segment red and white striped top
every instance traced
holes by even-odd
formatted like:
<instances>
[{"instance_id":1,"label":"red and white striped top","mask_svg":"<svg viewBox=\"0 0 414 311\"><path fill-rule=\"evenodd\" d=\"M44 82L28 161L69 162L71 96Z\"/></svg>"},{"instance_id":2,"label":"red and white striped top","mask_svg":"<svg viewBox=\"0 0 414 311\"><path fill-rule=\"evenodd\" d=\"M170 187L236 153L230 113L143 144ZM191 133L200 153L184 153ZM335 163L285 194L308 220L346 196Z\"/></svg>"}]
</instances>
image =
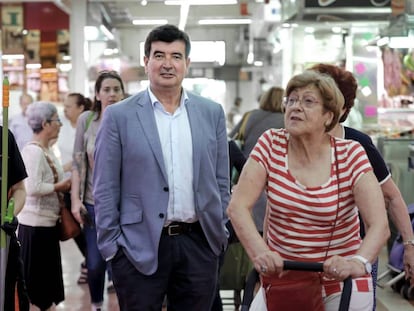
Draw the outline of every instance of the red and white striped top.
<instances>
[{"instance_id":1,"label":"red and white striped top","mask_svg":"<svg viewBox=\"0 0 414 311\"><path fill-rule=\"evenodd\" d=\"M268 175L267 189L269 214L267 233L267 240L270 248L278 252L283 259L290 260L321 262L333 255L350 256L356 253L361 243L359 218L353 195L353 187L361 176L372 169L363 147L355 141L331 138L332 161L330 179L324 184L317 187L306 187L300 184L289 172L287 157L289 135L285 129L270 129L260 137L250 156L264 166ZM338 161L339 175L336 171L335 157ZM338 193L338 175L339 177L339 196Z\"/></svg>"}]
</instances>

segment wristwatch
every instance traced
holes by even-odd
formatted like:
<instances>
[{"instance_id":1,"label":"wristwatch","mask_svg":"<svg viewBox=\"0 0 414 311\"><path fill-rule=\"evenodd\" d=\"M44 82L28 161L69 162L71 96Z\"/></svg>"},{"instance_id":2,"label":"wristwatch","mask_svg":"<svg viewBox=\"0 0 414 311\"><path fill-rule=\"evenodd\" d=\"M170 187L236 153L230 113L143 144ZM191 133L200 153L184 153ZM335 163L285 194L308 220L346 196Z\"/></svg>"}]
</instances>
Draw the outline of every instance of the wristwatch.
<instances>
[{"instance_id":1,"label":"wristwatch","mask_svg":"<svg viewBox=\"0 0 414 311\"><path fill-rule=\"evenodd\" d=\"M409 240L403 241L403 245L405 246L409 245L413 246L414 244L414 239Z\"/></svg>"},{"instance_id":2,"label":"wristwatch","mask_svg":"<svg viewBox=\"0 0 414 311\"><path fill-rule=\"evenodd\" d=\"M360 255L355 255L350 259L355 259L361 262L365 267L365 271L369 274L371 274L372 270L372 266L370 262L367 259Z\"/></svg>"}]
</instances>

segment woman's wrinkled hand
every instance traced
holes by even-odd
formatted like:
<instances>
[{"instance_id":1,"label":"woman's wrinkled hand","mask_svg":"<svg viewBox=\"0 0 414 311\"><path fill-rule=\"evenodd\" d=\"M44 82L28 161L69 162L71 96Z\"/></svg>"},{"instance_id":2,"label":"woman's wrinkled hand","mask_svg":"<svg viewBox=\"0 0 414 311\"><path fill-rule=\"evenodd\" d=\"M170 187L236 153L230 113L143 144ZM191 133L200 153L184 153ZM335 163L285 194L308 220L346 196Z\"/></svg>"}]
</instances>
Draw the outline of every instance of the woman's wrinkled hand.
<instances>
[{"instance_id":1,"label":"woman's wrinkled hand","mask_svg":"<svg viewBox=\"0 0 414 311\"><path fill-rule=\"evenodd\" d=\"M414 285L414 246L410 244L405 246L404 247L404 253L403 260L404 264L405 278L410 280L411 285Z\"/></svg>"},{"instance_id":2,"label":"woman's wrinkled hand","mask_svg":"<svg viewBox=\"0 0 414 311\"><path fill-rule=\"evenodd\" d=\"M67 178L62 180L54 184L54 188L56 192L68 192L71 188L71 178L69 177Z\"/></svg>"},{"instance_id":3,"label":"woman's wrinkled hand","mask_svg":"<svg viewBox=\"0 0 414 311\"><path fill-rule=\"evenodd\" d=\"M366 275L365 266L359 261L355 259L350 259L340 256L333 256L326 260L323 265L324 269L325 277L329 279L333 279L337 280L342 281L350 276L353 278L360 277Z\"/></svg>"},{"instance_id":4,"label":"woman's wrinkled hand","mask_svg":"<svg viewBox=\"0 0 414 311\"><path fill-rule=\"evenodd\" d=\"M283 261L282 259L277 252L272 251L268 249L264 251L259 254L253 259L253 263L255 268L261 275L268 276L275 274L281 275L283 271Z\"/></svg>"}]
</instances>

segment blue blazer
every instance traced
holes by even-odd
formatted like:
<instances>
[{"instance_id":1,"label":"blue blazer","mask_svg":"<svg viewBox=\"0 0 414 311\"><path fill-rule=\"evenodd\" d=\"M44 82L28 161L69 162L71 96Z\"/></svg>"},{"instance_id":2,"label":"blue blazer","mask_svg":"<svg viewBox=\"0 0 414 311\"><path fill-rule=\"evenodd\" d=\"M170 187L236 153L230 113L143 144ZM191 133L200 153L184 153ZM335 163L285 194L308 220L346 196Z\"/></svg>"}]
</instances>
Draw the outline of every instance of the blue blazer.
<instances>
[{"instance_id":1,"label":"blue blazer","mask_svg":"<svg viewBox=\"0 0 414 311\"><path fill-rule=\"evenodd\" d=\"M94 191L97 235L99 249L105 259L112 258L121 246L127 257L141 273L149 275L156 271L158 264L158 247L162 229L166 219L169 194L167 175L153 109L148 91L145 90L105 109L96 140L94 171ZM188 92L187 111L192 134L193 156L193 186L196 212L205 235L213 252L218 256L227 246L227 234L224 226L227 220L226 211L230 196L229 191L229 169L228 146L224 111L220 105L197 95Z\"/></svg>"}]
</instances>

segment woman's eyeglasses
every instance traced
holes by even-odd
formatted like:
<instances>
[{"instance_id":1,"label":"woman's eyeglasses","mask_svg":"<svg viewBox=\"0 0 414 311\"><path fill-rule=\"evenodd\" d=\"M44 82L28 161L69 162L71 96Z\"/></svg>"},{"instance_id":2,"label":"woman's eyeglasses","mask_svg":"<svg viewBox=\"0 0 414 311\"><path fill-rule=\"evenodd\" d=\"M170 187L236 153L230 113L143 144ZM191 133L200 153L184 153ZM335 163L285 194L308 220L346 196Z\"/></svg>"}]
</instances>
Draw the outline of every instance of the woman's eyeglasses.
<instances>
[{"instance_id":1,"label":"woman's eyeglasses","mask_svg":"<svg viewBox=\"0 0 414 311\"><path fill-rule=\"evenodd\" d=\"M285 97L283 101L284 106L289 108L294 106L294 105L298 104L302 107L308 109L312 108L317 104L320 102L310 98L306 98L306 97L301 99L297 97Z\"/></svg>"},{"instance_id":2,"label":"woman's eyeglasses","mask_svg":"<svg viewBox=\"0 0 414 311\"><path fill-rule=\"evenodd\" d=\"M57 123L62 124L61 120L59 119L61 118L57 118L55 119L51 119L45 120L50 123L54 121L59 122Z\"/></svg>"}]
</instances>

